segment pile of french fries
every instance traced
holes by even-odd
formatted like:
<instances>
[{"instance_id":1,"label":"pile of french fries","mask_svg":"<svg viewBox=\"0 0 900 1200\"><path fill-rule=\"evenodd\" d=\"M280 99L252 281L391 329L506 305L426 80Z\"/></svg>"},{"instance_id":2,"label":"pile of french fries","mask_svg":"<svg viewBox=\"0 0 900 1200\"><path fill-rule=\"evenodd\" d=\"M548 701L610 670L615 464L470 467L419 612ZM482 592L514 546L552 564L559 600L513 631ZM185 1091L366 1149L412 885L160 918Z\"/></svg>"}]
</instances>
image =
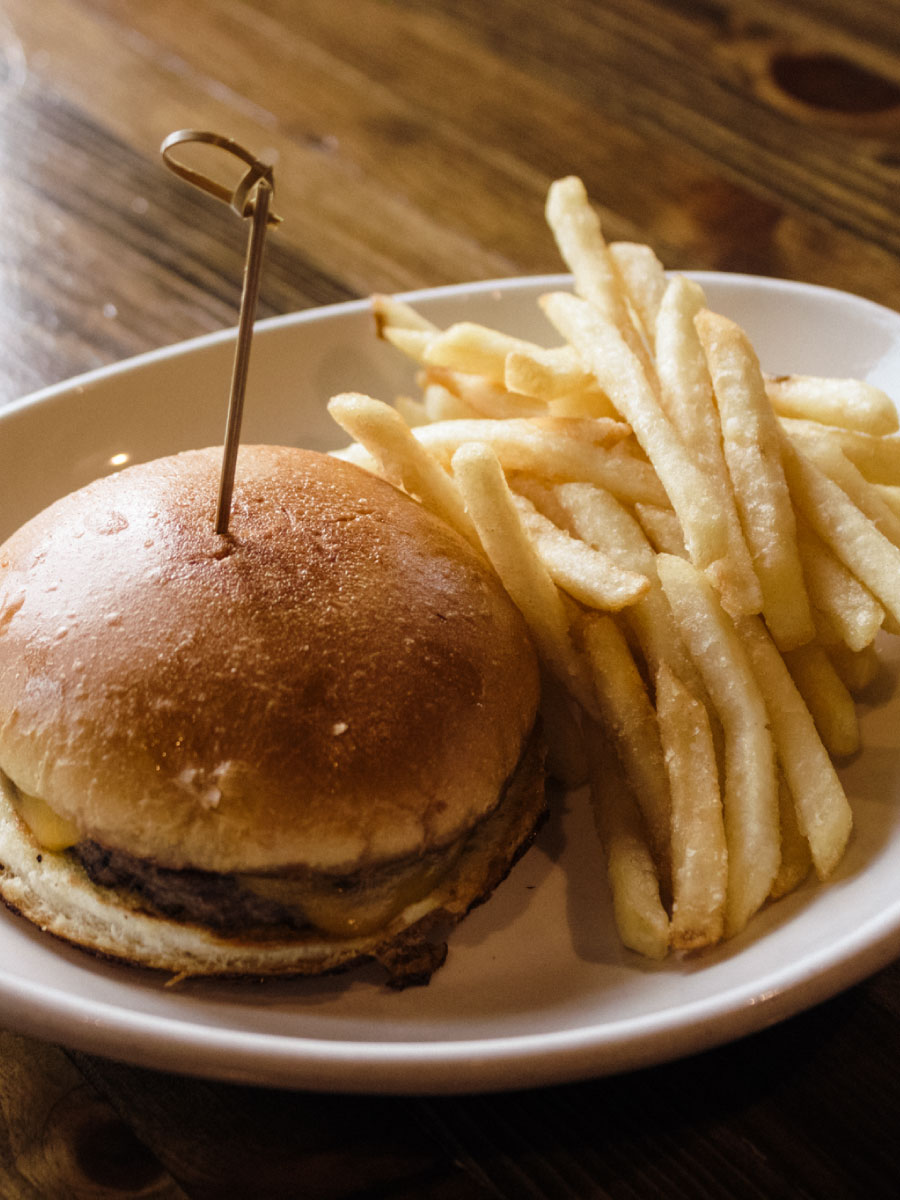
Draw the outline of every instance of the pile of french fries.
<instances>
[{"instance_id":1,"label":"pile of french fries","mask_svg":"<svg viewBox=\"0 0 900 1200\"><path fill-rule=\"evenodd\" d=\"M840 861L851 833L852 811L833 763L860 748L854 697L878 671L875 637L900 628L900 440L896 408L882 391L858 380L766 376L745 333L731 321L710 311L696 281L666 274L649 246L607 242L580 180L570 176L551 185L547 220L574 281L574 292L543 295L539 304L561 341L550 349L468 322L440 329L405 304L383 295L373 299L378 333L419 365L420 394L386 403L356 393L335 396L329 411L354 441L342 454L399 485L485 552L530 627L545 670L544 720L553 772L570 787L587 782L606 860L618 930L625 945L654 959L711 945L742 931L756 911L814 874L825 880Z\"/></svg>"}]
</instances>

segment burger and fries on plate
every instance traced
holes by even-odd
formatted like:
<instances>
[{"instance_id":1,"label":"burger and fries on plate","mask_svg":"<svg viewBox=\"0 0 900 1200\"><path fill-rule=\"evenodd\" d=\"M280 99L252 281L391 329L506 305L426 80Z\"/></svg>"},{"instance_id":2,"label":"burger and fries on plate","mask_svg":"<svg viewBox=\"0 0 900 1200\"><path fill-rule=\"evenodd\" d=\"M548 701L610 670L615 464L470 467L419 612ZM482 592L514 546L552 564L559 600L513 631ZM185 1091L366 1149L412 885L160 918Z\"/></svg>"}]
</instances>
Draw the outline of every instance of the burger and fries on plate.
<instances>
[{"instance_id":1,"label":"burger and fries on plate","mask_svg":"<svg viewBox=\"0 0 900 1200\"><path fill-rule=\"evenodd\" d=\"M215 451L192 452L118 473L57 502L0 547L0 889L7 904L52 933L111 957L189 975L319 974L374 957L397 984L426 981L444 955L446 929L493 890L531 841L544 814L543 743L549 772L570 788L588 783L622 943L652 958L704 948L743 930L760 906L837 867L851 832L852 812L833 763L860 748L854 699L877 673L876 635L900 629L900 444L896 408L880 389L854 380L765 375L744 332L710 310L696 281L667 275L648 246L606 243L580 180L568 177L550 188L547 217L575 287L540 300L559 343L550 349L467 321L441 329L395 298L374 298L377 332L418 364L421 393L385 403L354 392L333 397L328 410L354 441L335 456L257 446L241 451L229 539L213 533Z\"/></svg>"}]
</instances>

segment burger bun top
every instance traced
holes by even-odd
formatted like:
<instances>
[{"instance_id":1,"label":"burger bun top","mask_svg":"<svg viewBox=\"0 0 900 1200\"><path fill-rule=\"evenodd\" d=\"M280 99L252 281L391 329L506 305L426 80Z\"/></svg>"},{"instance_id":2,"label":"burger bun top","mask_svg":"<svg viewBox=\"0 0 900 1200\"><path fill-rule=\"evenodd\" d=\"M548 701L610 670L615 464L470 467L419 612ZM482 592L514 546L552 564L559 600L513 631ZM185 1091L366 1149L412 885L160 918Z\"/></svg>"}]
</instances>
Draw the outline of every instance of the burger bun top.
<instances>
[{"instance_id":1,"label":"burger bun top","mask_svg":"<svg viewBox=\"0 0 900 1200\"><path fill-rule=\"evenodd\" d=\"M337 458L287 447L246 446L239 453L229 534L216 535L213 523L222 448L192 451L128 468L68 495L25 524L0 549L0 767L21 791L40 798L87 837L167 866L221 871L310 870L345 873L448 846L492 811L536 720L538 668L522 619L482 556L445 524L387 482Z\"/></svg>"}]
</instances>

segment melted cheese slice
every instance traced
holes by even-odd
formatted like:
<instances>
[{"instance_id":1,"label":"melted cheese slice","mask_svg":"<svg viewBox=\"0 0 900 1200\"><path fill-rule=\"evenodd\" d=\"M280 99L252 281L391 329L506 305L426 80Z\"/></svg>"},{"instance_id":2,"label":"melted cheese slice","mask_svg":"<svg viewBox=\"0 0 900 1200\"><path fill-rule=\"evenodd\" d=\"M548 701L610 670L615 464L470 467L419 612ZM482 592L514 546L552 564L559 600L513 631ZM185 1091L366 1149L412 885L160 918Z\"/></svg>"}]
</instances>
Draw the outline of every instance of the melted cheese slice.
<instances>
[{"instance_id":1,"label":"melted cheese slice","mask_svg":"<svg viewBox=\"0 0 900 1200\"><path fill-rule=\"evenodd\" d=\"M16 810L40 846L50 852L60 852L74 845L80 838L80 832L74 824L54 811L41 799L16 789Z\"/></svg>"},{"instance_id":2,"label":"melted cheese slice","mask_svg":"<svg viewBox=\"0 0 900 1200\"><path fill-rule=\"evenodd\" d=\"M348 883L323 876L299 879L274 875L235 874L237 886L257 895L279 903L324 934L341 938L364 936L376 931L411 904L425 897L451 868L462 848L460 842L440 854L430 856L427 860L381 870L363 883ZM45 801L16 789L16 809L40 847L49 852L63 852L80 840L81 834L74 824L54 811Z\"/></svg>"},{"instance_id":3,"label":"melted cheese slice","mask_svg":"<svg viewBox=\"0 0 900 1200\"><path fill-rule=\"evenodd\" d=\"M301 913L304 918L322 932L335 937L363 936L377 931L411 904L428 895L457 859L462 844L456 844L440 855L430 856L428 860L382 870L369 882L346 886L322 876L300 880L266 875L237 875L240 885L250 891Z\"/></svg>"}]
</instances>

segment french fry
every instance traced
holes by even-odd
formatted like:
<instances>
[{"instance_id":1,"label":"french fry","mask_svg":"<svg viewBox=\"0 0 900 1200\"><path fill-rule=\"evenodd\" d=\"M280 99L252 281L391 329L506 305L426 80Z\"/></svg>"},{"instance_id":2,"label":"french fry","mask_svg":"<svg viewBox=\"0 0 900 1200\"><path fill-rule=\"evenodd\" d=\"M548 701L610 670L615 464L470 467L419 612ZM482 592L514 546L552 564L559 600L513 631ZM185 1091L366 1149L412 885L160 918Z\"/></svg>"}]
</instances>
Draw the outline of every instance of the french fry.
<instances>
[{"instance_id":1,"label":"french fry","mask_svg":"<svg viewBox=\"0 0 900 1200\"><path fill-rule=\"evenodd\" d=\"M448 463L457 449L468 442L481 442L492 447L506 471L520 471L541 475L547 479L581 480L605 487L625 502L665 503L665 494L657 475L650 465L618 453L607 445L595 444L559 431L559 427L524 420L484 421L452 421L417 427L414 433L421 445L441 461ZM623 428L619 423L597 421L597 426L617 431Z\"/></svg>"},{"instance_id":2,"label":"french fry","mask_svg":"<svg viewBox=\"0 0 900 1200\"><path fill-rule=\"evenodd\" d=\"M471 542L477 545L478 539L455 485L438 463L422 449L409 428L395 410L382 402L357 393L345 393L331 398L327 410L340 426L366 448L381 468L381 473L419 499Z\"/></svg>"},{"instance_id":3,"label":"french fry","mask_svg":"<svg viewBox=\"0 0 900 1200\"><path fill-rule=\"evenodd\" d=\"M829 441L823 439L805 444L802 453L844 491L862 513L866 515L883 535L896 546L900 547L900 515L896 514L877 489L847 457L840 447Z\"/></svg>"},{"instance_id":4,"label":"french fry","mask_svg":"<svg viewBox=\"0 0 900 1200\"><path fill-rule=\"evenodd\" d=\"M707 310L698 314L694 321L709 365L721 423L724 453L744 532L762 592L762 613L780 648L789 648L811 640L815 633L797 546L795 517L781 459L781 435L767 398L759 362L744 332L736 324Z\"/></svg>"},{"instance_id":5,"label":"french fry","mask_svg":"<svg viewBox=\"0 0 900 1200\"><path fill-rule=\"evenodd\" d=\"M875 679L879 670L879 660L874 645L868 645L857 651L852 650L841 642L827 646L828 656L840 678L852 695L856 695L864 691Z\"/></svg>"},{"instance_id":6,"label":"french fry","mask_svg":"<svg viewBox=\"0 0 900 1200\"><path fill-rule=\"evenodd\" d=\"M672 509L644 503L637 502L634 506L636 516L645 534L657 552L674 554L685 558L689 557L685 544L681 524L676 514Z\"/></svg>"},{"instance_id":7,"label":"french fry","mask_svg":"<svg viewBox=\"0 0 900 1200\"><path fill-rule=\"evenodd\" d=\"M576 293L598 311L599 315L619 331L621 337L640 363L646 375L652 374L652 364L644 342L633 322L623 293L621 276L605 242L598 216L591 206L582 181L576 177L572 176L555 181L549 188L546 206L546 217L562 257L574 276Z\"/></svg>"},{"instance_id":8,"label":"french fry","mask_svg":"<svg viewBox=\"0 0 900 1200\"><path fill-rule=\"evenodd\" d=\"M833 481L793 445L789 439L784 439L783 461L794 501L808 523L836 555L871 592L894 620L900 620L900 550L888 540Z\"/></svg>"},{"instance_id":9,"label":"french fry","mask_svg":"<svg viewBox=\"0 0 900 1200\"><path fill-rule=\"evenodd\" d=\"M825 617L837 640L844 642L851 650L862 650L873 641L884 621L885 611L873 595L854 575L802 518L797 517L798 545L809 597L815 609Z\"/></svg>"},{"instance_id":10,"label":"french fry","mask_svg":"<svg viewBox=\"0 0 900 1200\"><path fill-rule=\"evenodd\" d=\"M718 942L723 935L728 861L717 765L708 713L702 703L689 692L664 663L656 676L656 706L671 797L672 904L671 943L675 949L694 950Z\"/></svg>"},{"instance_id":11,"label":"french fry","mask_svg":"<svg viewBox=\"0 0 900 1200\"><path fill-rule=\"evenodd\" d=\"M566 396L573 392L597 390L597 385L590 373L586 371L577 354L570 345L545 348L521 343L508 349L504 362L504 384L511 390L550 401Z\"/></svg>"},{"instance_id":12,"label":"french fry","mask_svg":"<svg viewBox=\"0 0 900 1200\"><path fill-rule=\"evenodd\" d=\"M722 432L706 358L693 319L705 308L705 295L697 283L677 275L667 285L658 310L655 337L655 358L663 405L685 445L689 446L714 495L726 526L727 542L723 557L708 564L707 572L722 596L724 607L733 616L760 613L763 603L762 594L743 533L722 448Z\"/></svg>"},{"instance_id":13,"label":"french fry","mask_svg":"<svg viewBox=\"0 0 900 1200\"><path fill-rule=\"evenodd\" d=\"M766 390L774 410L778 416L811 421L857 431L876 436L894 433L898 430L897 410L890 398L880 389L869 383L852 379L820 378L800 375L766 377Z\"/></svg>"},{"instance_id":14,"label":"french fry","mask_svg":"<svg viewBox=\"0 0 900 1200\"><path fill-rule=\"evenodd\" d=\"M411 427L427 423L432 419L429 411L424 401L402 394L394 399L393 406L407 425Z\"/></svg>"},{"instance_id":15,"label":"french fry","mask_svg":"<svg viewBox=\"0 0 900 1200\"><path fill-rule=\"evenodd\" d=\"M481 441L496 447L514 446L519 444L546 449L549 453L557 444L571 451L578 446L620 450L621 444L630 436L630 427L619 420L579 418L559 418L548 416L541 418L477 418L436 423L422 429L418 436L435 455L452 453L465 441ZM633 456L626 455L630 464Z\"/></svg>"},{"instance_id":16,"label":"french fry","mask_svg":"<svg viewBox=\"0 0 900 1200\"><path fill-rule=\"evenodd\" d=\"M513 493L513 499L524 529L541 560L556 584L576 600L590 608L616 611L633 604L648 591L651 584L645 575L619 567L611 557L587 545L584 541L574 538L537 510L527 497Z\"/></svg>"},{"instance_id":17,"label":"french fry","mask_svg":"<svg viewBox=\"0 0 900 1200\"><path fill-rule=\"evenodd\" d=\"M613 242L608 245L608 251L621 285L639 319L642 330L649 344L653 344L658 311L666 286L666 275L662 264L649 246L631 242Z\"/></svg>"},{"instance_id":18,"label":"french fry","mask_svg":"<svg viewBox=\"0 0 900 1200\"><path fill-rule=\"evenodd\" d=\"M799 828L809 844L813 862L818 877L823 880L832 872L843 854L852 826L852 815L843 787L816 729L813 719L800 694L783 659L759 618L748 617L738 623L740 637L765 700L780 765L794 799Z\"/></svg>"},{"instance_id":19,"label":"french fry","mask_svg":"<svg viewBox=\"0 0 900 1200\"><path fill-rule=\"evenodd\" d=\"M508 355L516 352L528 354L540 353L540 347L528 342L472 322L458 322L431 337L425 350L423 360L427 365L440 367L482 377L495 383L503 384L505 380L506 360Z\"/></svg>"},{"instance_id":20,"label":"french fry","mask_svg":"<svg viewBox=\"0 0 900 1200\"><path fill-rule=\"evenodd\" d=\"M556 525L576 537L580 537L571 521L569 513L557 494L557 488L548 481L538 478L527 473L511 472L507 477L513 491L519 495L527 498L536 509ZM632 569L628 563L623 560L619 563L627 569ZM591 545L587 538L583 538L586 544ZM581 485L589 489L593 485ZM598 545L594 549L604 549Z\"/></svg>"},{"instance_id":21,"label":"french fry","mask_svg":"<svg viewBox=\"0 0 900 1200\"><path fill-rule=\"evenodd\" d=\"M796 686L810 712L824 746L832 758L844 758L856 753L860 746L859 724L853 699L824 648L814 642L784 653L784 659Z\"/></svg>"},{"instance_id":22,"label":"french fry","mask_svg":"<svg viewBox=\"0 0 900 1200\"><path fill-rule=\"evenodd\" d=\"M381 474L380 465L365 447L355 441L331 452L333 456L344 461L350 462L374 474Z\"/></svg>"},{"instance_id":23,"label":"french fry","mask_svg":"<svg viewBox=\"0 0 900 1200\"><path fill-rule=\"evenodd\" d=\"M870 482L891 486L900 486L900 435L878 437L859 431L823 425L814 422L781 417L780 424L791 440L801 447L809 440L825 439L839 446L847 456Z\"/></svg>"},{"instance_id":24,"label":"french fry","mask_svg":"<svg viewBox=\"0 0 900 1200\"><path fill-rule=\"evenodd\" d=\"M504 385L510 392L535 398L546 403L556 415L590 416L615 418L617 414L609 399L597 384L593 376L585 369L573 348L568 346L545 350L537 348L531 350L520 349L509 351L505 361Z\"/></svg>"},{"instance_id":25,"label":"french fry","mask_svg":"<svg viewBox=\"0 0 900 1200\"><path fill-rule=\"evenodd\" d=\"M728 857L728 886L726 898L726 935L733 935L743 929L768 896L780 862L780 839L775 759L765 703L745 649L711 584L694 565L675 556L659 555L657 567L665 593L685 641L694 658L723 728L725 743L723 805Z\"/></svg>"},{"instance_id":26,"label":"french fry","mask_svg":"<svg viewBox=\"0 0 900 1200\"><path fill-rule=\"evenodd\" d=\"M655 578L655 555L637 520L611 492L595 485L581 482L558 483L545 490L548 502L553 504L560 520L585 542L613 556L621 567ZM540 499L541 493L532 488L532 495Z\"/></svg>"},{"instance_id":27,"label":"french fry","mask_svg":"<svg viewBox=\"0 0 900 1200\"><path fill-rule=\"evenodd\" d=\"M441 386L455 396L465 411L460 411L460 418L478 418L501 419L546 416L549 411L545 402L508 391L505 387L490 380L475 375L428 365L424 374L426 389L431 386Z\"/></svg>"},{"instance_id":28,"label":"french fry","mask_svg":"<svg viewBox=\"0 0 900 1200\"><path fill-rule=\"evenodd\" d=\"M872 484L872 486L885 503L889 505L896 515L900 518L900 486L883 484Z\"/></svg>"},{"instance_id":29,"label":"french fry","mask_svg":"<svg viewBox=\"0 0 900 1200\"><path fill-rule=\"evenodd\" d=\"M425 421L406 422L413 427L450 420L475 419L481 415L457 395L441 383L433 382L424 386L422 403L425 411ZM395 407L403 414L401 408L395 403Z\"/></svg>"},{"instance_id":30,"label":"french fry","mask_svg":"<svg viewBox=\"0 0 900 1200\"><path fill-rule=\"evenodd\" d=\"M384 325L380 333L381 338L391 344L408 358L417 363L424 364L428 347L436 334L430 330L405 326Z\"/></svg>"},{"instance_id":31,"label":"french fry","mask_svg":"<svg viewBox=\"0 0 900 1200\"><path fill-rule=\"evenodd\" d=\"M452 458L453 474L484 549L508 593L519 608L545 661L564 685L589 712L597 712L585 663L576 654L569 632L568 616L560 594L522 527L512 496L495 453L486 444L474 442L461 445Z\"/></svg>"},{"instance_id":32,"label":"french fry","mask_svg":"<svg viewBox=\"0 0 900 1200\"><path fill-rule=\"evenodd\" d=\"M620 613L620 621L642 656L648 678L653 681L663 665L667 665L691 691L705 703L707 696L702 680L682 640L657 575L655 554L637 520L610 493L590 485L571 483L556 485L548 495L532 485L530 492L537 505L551 511L557 522L591 545L609 554L622 568L638 572L649 580L647 593ZM716 720L713 724L713 735L718 753L721 743L721 729Z\"/></svg>"},{"instance_id":33,"label":"french fry","mask_svg":"<svg viewBox=\"0 0 900 1200\"><path fill-rule=\"evenodd\" d=\"M592 208L582 181L573 175L553 182L548 190L545 212L547 222L555 238L560 255L575 277L575 286L578 293L604 312L613 323L618 324L625 319L625 309L619 289L617 274L602 233L598 216Z\"/></svg>"},{"instance_id":34,"label":"french fry","mask_svg":"<svg viewBox=\"0 0 900 1200\"><path fill-rule=\"evenodd\" d=\"M812 867L812 859L808 842L799 827L794 799L783 773L779 770L779 785L778 790L781 837L781 862L770 892L770 899L777 899L796 889L807 877Z\"/></svg>"},{"instance_id":35,"label":"french fry","mask_svg":"<svg viewBox=\"0 0 900 1200\"><path fill-rule=\"evenodd\" d=\"M609 492L585 483L557 484L552 491L552 498L562 511L562 520L580 539L614 557L622 568L638 572L649 580L648 591L623 613L623 619L637 640L652 678L665 661L690 687L695 685L695 671L683 644L657 576L655 555L637 521Z\"/></svg>"},{"instance_id":36,"label":"french fry","mask_svg":"<svg viewBox=\"0 0 900 1200\"><path fill-rule=\"evenodd\" d=\"M695 464L662 408L640 364L614 326L606 321L585 302L564 292L542 297L542 305L550 320L574 345L618 410L630 424L640 445L655 469L672 507L679 516L691 559L702 568L722 557L727 546L727 533L724 520L703 474Z\"/></svg>"},{"instance_id":37,"label":"french fry","mask_svg":"<svg viewBox=\"0 0 900 1200\"><path fill-rule=\"evenodd\" d=\"M670 796L656 716L645 686L624 636L615 621L608 616L592 613L585 615L578 628L578 636L592 669L594 688L604 727L611 733L620 762L642 813L655 862L664 886L670 876Z\"/></svg>"},{"instance_id":38,"label":"french fry","mask_svg":"<svg viewBox=\"0 0 900 1200\"><path fill-rule=\"evenodd\" d=\"M618 414L608 397L598 387L597 389L578 391L549 400L547 406L551 415L561 417L618 418Z\"/></svg>"},{"instance_id":39,"label":"french fry","mask_svg":"<svg viewBox=\"0 0 900 1200\"><path fill-rule=\"evenodd\" d=\"M617 757L604 733L599 727L589 726L585 733L590 767L591 803L600 840L605 851L616 926L623 945L649 958L662 960L667 954L669 942L669 919L660 897L660 885L637 805L629 789Z\"/></svg>"},{"instance_id":40,"label":"french fry","mask_svg":"<svg viewBox=\"0 0 900 1200\"><path fill-rule=\"evenodd\" d=\"M383 294L374 294L371 299L377 337L383 337L387 328L414 330L425 332L437 332L438 327L408 304L392 296Z\"/></svg>"}]
</instances>

